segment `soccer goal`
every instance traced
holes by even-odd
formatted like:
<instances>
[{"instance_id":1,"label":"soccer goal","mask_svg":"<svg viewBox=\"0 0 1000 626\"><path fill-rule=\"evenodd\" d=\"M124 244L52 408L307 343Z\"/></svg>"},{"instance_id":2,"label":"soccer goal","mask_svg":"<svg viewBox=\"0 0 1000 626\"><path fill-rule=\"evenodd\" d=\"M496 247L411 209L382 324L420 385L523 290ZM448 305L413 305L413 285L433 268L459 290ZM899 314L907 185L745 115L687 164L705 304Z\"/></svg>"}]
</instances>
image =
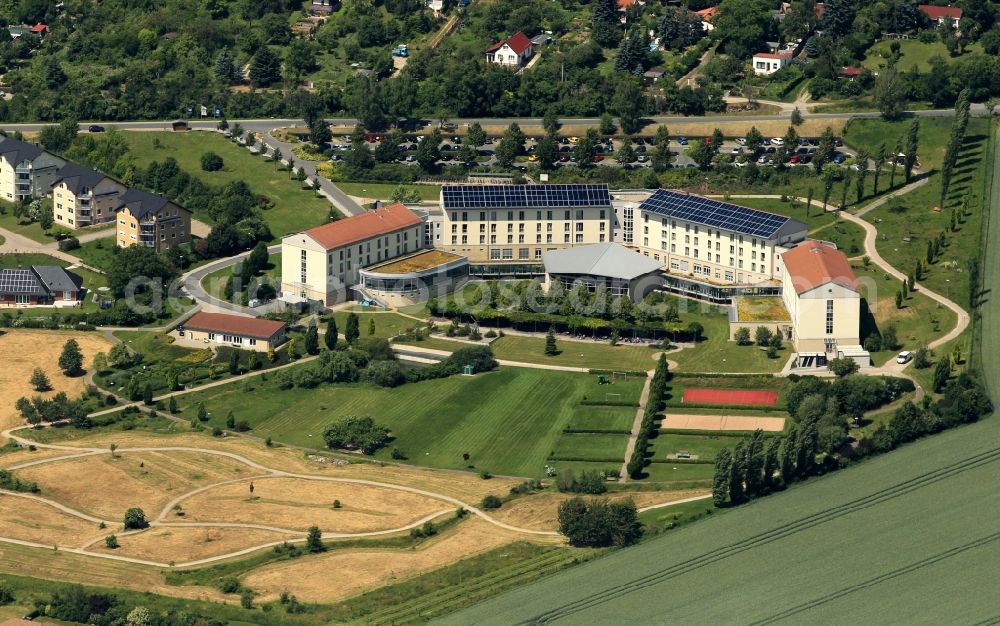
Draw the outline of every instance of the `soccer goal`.
<instances>
[{"instance_id":1,"label":"soccer goal","mask_svg":"<svg viewBox=\"0 0 1000 626\"><path fill-rule=\"evenodd\" d=\"M614 380L619 380L627 381L628 372L612 372L613 381Z\"/></svg>"},{"instance_id":2,"label":"soccer goal","mask_svg":"<svg viewBox=\"0 0 1000 626\"><path fill-rule=\"evenodd\" d=\"M605 393L605 402L609 404L616 403L621 401L622 394L618 393Z\"/></svg>"}]
</instances>

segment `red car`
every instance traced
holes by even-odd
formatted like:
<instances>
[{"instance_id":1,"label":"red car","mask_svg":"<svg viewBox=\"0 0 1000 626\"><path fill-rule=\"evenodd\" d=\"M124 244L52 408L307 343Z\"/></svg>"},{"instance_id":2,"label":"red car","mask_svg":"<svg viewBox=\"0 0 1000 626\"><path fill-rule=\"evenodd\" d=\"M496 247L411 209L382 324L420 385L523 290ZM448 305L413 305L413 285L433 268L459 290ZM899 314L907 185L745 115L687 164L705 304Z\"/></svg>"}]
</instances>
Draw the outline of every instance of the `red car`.
<instances>
[{"instance_id":1,"label":"red car","mask_svg":"<svg viewBox=\"0 0 1000 626\"><path fill-rule=\"evenodd\" d=\"M799 156L797 155L792 155L789 160L789 163L794 164L796 164L800 162Z\"/></svg>"},{"instance_id":2,"label":"red car","mask_svg":"<svg viewBox=\"0 0 1000 626\"><path fill-rule=\"evenodd\" d=\"M712 143L712 138L710 137L705 137L704 141L705 145L711 145Z\"/></svg>"},{"instance_id":3,"label":"red car","mask_svg":"<svg viewBox=\"0 0 1000 626\"><path fill-rule=\"evenodd\" d=\"M566 162L569 160L568 156L564 154L565 155L560 156L559 161L562 162Z\"/></svg>"},{"instance_id":4,"label":"red car","mask_svg":"<svg viewBox=\"0 0 1000 626\"><path fill-rule=\"evenodd\" d=\"M604 157L600 155L594 155L592 158L592 162L596 163L600 162L604 160Z\"/></svg>"}]
</instances>

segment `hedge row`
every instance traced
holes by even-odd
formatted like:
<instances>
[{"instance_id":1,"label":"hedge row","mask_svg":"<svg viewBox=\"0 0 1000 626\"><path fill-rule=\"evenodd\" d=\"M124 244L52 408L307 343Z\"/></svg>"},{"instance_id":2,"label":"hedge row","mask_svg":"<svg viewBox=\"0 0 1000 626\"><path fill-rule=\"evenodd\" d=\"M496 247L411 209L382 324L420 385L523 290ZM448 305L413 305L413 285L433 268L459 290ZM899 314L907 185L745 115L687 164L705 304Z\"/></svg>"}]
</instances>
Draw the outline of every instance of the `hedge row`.
<instances>
[{"instance_id":1,"label":"hedge row","mask_svg":"<svg viewBox=\"0 0 1000 626\"><path fill-rule=\"evenodd\" d=\"M655 436L659 429L657 416L662 406L668 380L670 375L665 355L661 354L652 380L642 422L633 453L627 464L627 471L632 478L637 479L641 477L642 471L646 464L650 437Z\"/></svg>"},{"instance_id":2,"label":"hedge row","mask_svg":"<svg viewBox=\"0 0 1000 626\"><path fill-rule=\"evenodd\" d=\"M570 429L568 428L561 431L565 434L612 434L631 435L630 431L625 430L607 429Z\"/></svg>"}]
</instances>

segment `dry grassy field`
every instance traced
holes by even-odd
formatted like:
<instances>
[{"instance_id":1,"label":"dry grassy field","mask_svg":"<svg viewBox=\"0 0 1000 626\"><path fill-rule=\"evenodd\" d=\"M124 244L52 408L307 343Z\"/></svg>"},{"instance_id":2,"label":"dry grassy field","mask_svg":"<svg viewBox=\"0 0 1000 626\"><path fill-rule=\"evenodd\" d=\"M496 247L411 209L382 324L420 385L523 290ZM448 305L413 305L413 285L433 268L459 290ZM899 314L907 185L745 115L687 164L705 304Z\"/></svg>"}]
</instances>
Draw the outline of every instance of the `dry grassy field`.
<instances>
[{"instance_id":1,"label":"dry grassy field","mask_svg":"<svg viewBox=\"0 0 1000 626\"><path fill-rule=\"evenodd\" d=\"M398 582L524 537L498 528L480 519L469 518L454 529L440 535L414 549L350 549L334 551L324 555L266 566L250 573L242 582L262 594L261 601L273 600L284 590L307 602L332 602L375 588Z\"/></svg>"},{"instance_id":2,"label":"dry grassy field","mask_svg":"<svg viewBox=\"0 0 1000 626\"><path fill-rule=\"evenodd\" d=\"M572 497L574 494L548 493L540 493L505 503L500 509L490 512L492 517L508 524L534 530L558 530L557 510L560 503ZM616 492L604 497L609 500L623 500L630 497L639 508L661 504L706 494L707 490L684 490L663 492L655 491Z\"/></svg>"},{"instance_id":3,"label":"dry grassy field","mask_svg":"<svg viewBox=\"0 0 1000 626\"><path fill-rule=\"evenodd\" d=\"M115 549L108 549L102 540L88 549L95 552L125 556L166 563L176 559L185 561L202 559L230 553L252 546L288 540L298 538L294 535L257 529L237 528L214 528L165 526L152 528L137 534L125 535L118 535L119 548Z\"/></svg>"},{"instance_id":4,"label":"dry grassy field","mask_svg":"<svg viewBox=\"0 0 1000 626\"><path fill-rule=\"evenodd\" d=\"M109 454L67 461L50 463L24 469L16 472L22 479L38 482L44 496L89 514L112 520L120 520L128 508L137 506L143 509L148 519L154 519L170 501L198 487L222 481L255 475L261 473L242 463L215 455L186 452L132 452L118 453L114 458Z\"/></svg>"},{"instance_id":5,"label":"dry grassy field","mask_svg":"<svg viewBox=\"0 0 1000 626\"><path fill-rule=\"evenodd\" d=\"M72 338L77 340L83 353L85 368L89 366L96 352L106 351L113 345L98 333L18 329L13 329L0 332L0 353L3 357L3 366L0 370L0 431L23 423L14 408L14 400L23 396L43 395L47 397L64 390L71 398L79 395L85 388L84 377L65 377L59 369L57 362L65 341ZM28 381L35 367L41 367L47 374L54 389L43 394L34 393Z\"/></svg>"},{"instance_id":6,"label":"dry grassy field","mask_svg":"<svg viewBox=\"0 0 1000 626\"><path fill-rule=\"evenodd\" d=\"M0 536L38 543L74 547L80 547L88 539L103 533L96 524L61 511L45 503L14 495L0 494Z\"/></svg>"},{"instance_id":7,"label":"dry grassy field","mask_svg":"<svg viewBox=\"0 0 1000 626\"><path fill-rule=\"evenodd\" d=\"M202 492L182 502L185 521L243 523L264 525L305 532L311 525L319 526L324 532L343 533L371 532L403 527L435 512L449 509L453 505L431 498L397 490L356 484L288 478L270 478L253 480L255 489L252 499L249 494L249 481L225 485ZM341 502L341 508L332 508L335 500Z\"/></svg>"}]
</instances>

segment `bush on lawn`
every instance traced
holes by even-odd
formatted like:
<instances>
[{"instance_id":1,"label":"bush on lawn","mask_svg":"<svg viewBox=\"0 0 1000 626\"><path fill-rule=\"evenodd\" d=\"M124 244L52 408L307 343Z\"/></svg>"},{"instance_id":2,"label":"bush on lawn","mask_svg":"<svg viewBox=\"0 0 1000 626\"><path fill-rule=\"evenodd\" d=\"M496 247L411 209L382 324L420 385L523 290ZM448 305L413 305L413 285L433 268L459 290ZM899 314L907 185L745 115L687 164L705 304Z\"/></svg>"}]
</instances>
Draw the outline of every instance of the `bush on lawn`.
<instances>
[{"instance_id":1,"label":"bush on lawn","mask_svg":"<svg viewBox=\"0 0 1000 626\"><path fill-rule=\"evenodd\" d=\"M323 433L324 441L329 448L354 449L360 450L365 454L370 455L387 444L390 440L389 431L387 427L376 425L371 417L346 416L329 426Z\"/></svg>"}]
</instances>

